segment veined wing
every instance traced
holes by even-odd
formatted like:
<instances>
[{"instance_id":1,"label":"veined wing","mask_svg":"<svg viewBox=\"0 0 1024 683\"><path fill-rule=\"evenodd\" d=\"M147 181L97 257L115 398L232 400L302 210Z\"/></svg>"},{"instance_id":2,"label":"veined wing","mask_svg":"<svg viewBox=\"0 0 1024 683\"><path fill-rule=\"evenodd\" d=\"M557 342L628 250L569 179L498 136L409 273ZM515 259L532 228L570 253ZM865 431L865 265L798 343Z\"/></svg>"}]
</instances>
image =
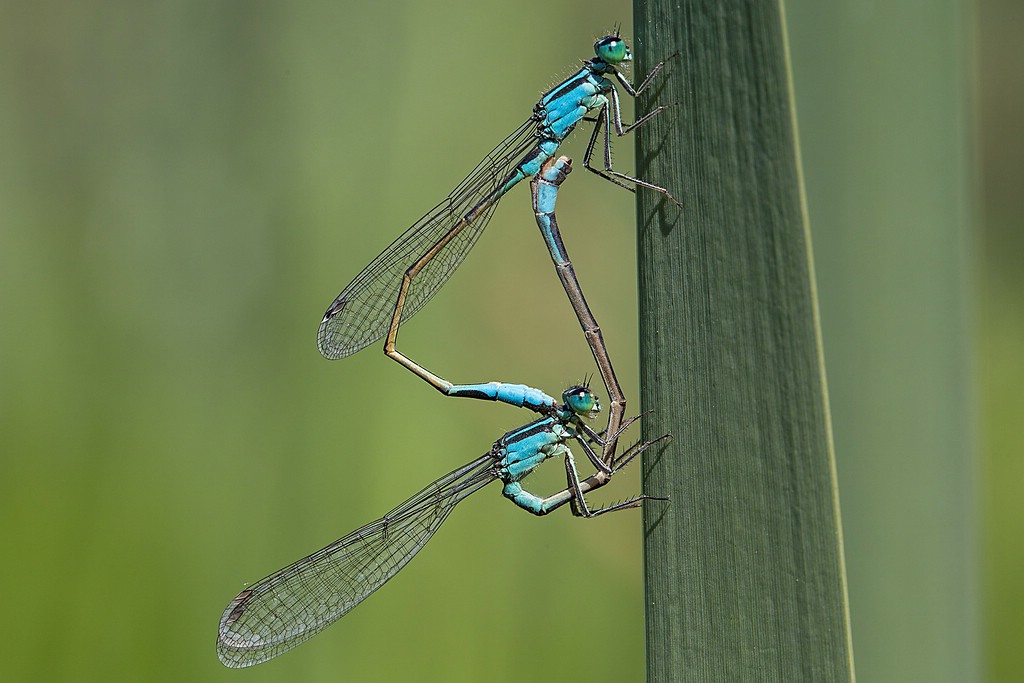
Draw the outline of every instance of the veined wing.
<instances>
[{"instance_id":1,"label":"veined wing","mask_svg":"<svg viewBox=\"0 0 1024 683\"><path fill-rule=\"evenodd\" d=\"M457 503L490 482L495 477L495 460L487 454L435 481L380 519L350 533L320 550L267 577L239 593L227 606L220 621L217 648L219 658L227 667L238 668L252 666L277 656L310 638L341 617L389 580L424 546Z\"/></svg>"},{"instance_id":2,"label":"veined wing","mask_svg":"<svg viewBox=\"0 0 1024 683\"><path fill-rule=\"evenodd\" d=\"M406 270L456 225L475 206L498 189L518 162L535 143L534 134L536 123L531 117L484 158L472 172L439 204L409 228L378 256L345 288L328 309L318 331L318 348L327 359L335 359L347 356L382 338L390 325L402 278ZM499 196L441 250L412 281L402 315L402 323L413 316L447 280L474 244L489 220Z\"/></svg>"}]
</instances>

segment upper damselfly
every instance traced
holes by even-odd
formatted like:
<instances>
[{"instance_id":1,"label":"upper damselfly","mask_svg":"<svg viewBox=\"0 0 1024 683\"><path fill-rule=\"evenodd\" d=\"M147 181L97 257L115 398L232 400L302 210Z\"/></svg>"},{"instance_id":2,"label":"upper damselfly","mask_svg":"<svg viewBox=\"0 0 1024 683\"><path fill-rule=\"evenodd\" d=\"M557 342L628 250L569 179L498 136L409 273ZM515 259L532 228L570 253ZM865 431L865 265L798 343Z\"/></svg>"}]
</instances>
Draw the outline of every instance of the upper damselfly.
<instances>
[{"instance_id":1,"label":"upper damselfly","mask_svg":"<svg viewBox=\"0 0 1024 683\"><path fill-rule=\"evenodd\" d=\"M646 89L665 64L660 61L635 89L621 71L632 62L631 50L617 32L595 42L595 54L575 73L551 89L538 101L530 118L490 152L450 194L378 255L341 293L329 307L318 329L318 347L328 360L346 357L385 336L385 353L447 395L461 395L457 386L420 366L395 348L399 325L420 310L452 274L481 234L500 199L521 181L537 174L581 120L594 121L594 128L584 156L585 168L631 191L640 186L660 193L668 200L679 205L667 189L612 169L611 130L621 137L665 109L660 105L631 124L622 124L618 92L611 77L633 98ZM603 168L595 168L589 163L603 131Z\"/></svg>"}]
</instances>

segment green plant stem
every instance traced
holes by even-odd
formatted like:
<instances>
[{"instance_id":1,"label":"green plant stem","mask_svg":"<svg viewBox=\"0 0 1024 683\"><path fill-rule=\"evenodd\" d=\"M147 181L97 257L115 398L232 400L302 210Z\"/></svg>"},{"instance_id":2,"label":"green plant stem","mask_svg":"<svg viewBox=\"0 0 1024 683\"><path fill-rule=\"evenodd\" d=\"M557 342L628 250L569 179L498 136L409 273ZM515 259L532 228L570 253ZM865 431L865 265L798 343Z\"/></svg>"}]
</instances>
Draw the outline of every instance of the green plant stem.
<instances>
[{"instance_id":1,"label":"green plant stem","mask_svg":"<svg viewBox=\"0 0 1024 683\"><path fill-rule=\"evenodd\" d=\"M664 183L686 206L680 211L651 193L638 193L642 408L657 411L643 420L647 437L672 432L673 442L644 461L645 493L671 496L670 504L647 506L644 516L648 667L649 681L849 681L854 679L838 499L807 218L802 191L783 19L777 2L651 2L634 7L639 75L647 72L657 60L677 52L664 79L641 100L640 112L665 102L678 104L638 131L638 175Z\"/></svg>"}]
</instances>

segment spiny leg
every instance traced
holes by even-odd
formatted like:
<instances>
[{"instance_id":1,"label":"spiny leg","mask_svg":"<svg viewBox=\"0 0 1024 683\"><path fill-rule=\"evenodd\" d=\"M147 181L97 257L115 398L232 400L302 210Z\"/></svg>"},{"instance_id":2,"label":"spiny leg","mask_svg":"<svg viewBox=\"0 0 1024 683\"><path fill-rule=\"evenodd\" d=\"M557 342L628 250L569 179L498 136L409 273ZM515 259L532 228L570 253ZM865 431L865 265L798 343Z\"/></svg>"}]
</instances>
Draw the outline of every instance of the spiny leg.
<instances>
[{"instance_id":1,"label":"spiny leg","mask_svg":"<svg viewBox=\"0 0 1024 683\"><path fill-rule=\"evenodd\" d=\"M673 438L671 434L664 434L649 441L638 441L631 446L618 457L612 465L612 469L613 473L618 471L630 463L635 457L639 455L650 447L664 440Z\"/></svg>"},{"instance_id":2,"label":"spiny leg","mask_svg":"<svg viewBox=\"0 0 1024 683\"><path fill-rule=\"evenodd\" d=\"M602 447L612 439L616 439L630 427L635 422L641 418L653 412L653 410L649 410L634 416L621 423L614 432L611 439L605 438L607 430L596 432L586 424L580 423L579 428L590 442Z\"/></svg>"},{"instance_id":3,"label":"spiny leg","mask_svg":"<svg viewBox=\"0 0 1024 683\"><path fill-rule=\"evenodd\" d=\"M592 134L585 151L584 158L584 165L588 170L609 181L634 193L636 186L641 186L661 194L678 207L684 206L665 188L617 171L612 168L611 146L611 139L610 135L612 124L608 121L609 115L607 111L610 106L606 104L600 110ZM613 89L610 94L613 105L612 114L617 135L624 135L656 114L664 110L664 106L659 107L635 123L623 128L618 108L618 97ZM597 142L603 130L604 136L604 169L599 169L591 165L591 161Z\"/></svg>"},{"instance_id":4,"label":"spiny leg","mask_svg":"<svg viewBox=\"0 0 1024 683\"><path fill-rule=\"evenodd\" d=\"M621 117L620 101L617 92L613 90L610 93L610 102L612 109L610 116L612 122L615 128L616 135L620 137L624 136L645 123L661 112L673 105L660 105L639 119L630 124L623 124ZM606 156L607 163L610 163L610 156Z\"/></svg>"},{"instance_id":5,"label":"spiny leg","mask_svg":"<svg viewBox=\"0 0 1024 683\"><path fill-rule=\"evenodd\" d=\"M630 96L635 97L641 93L648 87L655 77L664 67L666 63L680 55L680 51L676 51L664 60L658 63L644 79L635 89L625 76L618 71L615 72L616 78Z\"/></svg>"},{"instance_id":6,"label":"spiny leg","mask_svg":"<svg viewBox=\"0 0 1024 683\"><path fill-rule=\"evenodd\" d=\"M567 448L564 458L568 487L573 494L569 502L573 515L589 518L598 516L607 512L639 507L644 500L668 500L667 498L642 494L618 503L600 508L592 509L587 504L584 493L584 485L594 477L581 482L575 464L571 450ZM602 475L599 483L589 486L586 490L591 491L604 485L610 481L612 475L648 448L669 436L665 435L653 440L635 444L622 454L613 467L612 471L606 474L599 472L595 477ZM582 439L578 439L579 443L586 449L590 448Z\"/></svg>"}]
</instances>

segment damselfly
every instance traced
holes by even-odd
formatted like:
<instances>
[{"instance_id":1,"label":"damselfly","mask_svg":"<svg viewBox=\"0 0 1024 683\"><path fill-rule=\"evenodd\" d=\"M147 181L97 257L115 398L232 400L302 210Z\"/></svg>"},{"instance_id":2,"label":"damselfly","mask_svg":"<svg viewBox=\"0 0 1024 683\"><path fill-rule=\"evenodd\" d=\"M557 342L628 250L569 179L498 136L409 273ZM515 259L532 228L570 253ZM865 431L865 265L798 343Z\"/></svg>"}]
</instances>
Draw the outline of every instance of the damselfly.
<instances>
[{"instance_id":1,"label":"damselfly","mask_svg":"<svg viewBox=\"0 0 1024 683\"><path fill-rule=\"evenodd\" d=\"M329 360L345 357L384 337L386 354L449 396L475 396L475 384L469 393L416 363L396 349L398 326L417 312L447 280L482 233L499 200L519 182L538 173L580 121L594 121L594 128L585 152L584 164L587 169L631 191L640 186L661 193L668 201L678 204L667 189L614 170L611 159L611 130L621 137L665 109L662 105L628 125L622 123L618 91L610 77L614 77L625 92L634 97L645 90L665 64L660 61L635 89L622 72L632 59L629 47L617 32L595 42L595 57L587 60L579 70L546 93L536 105L532 116L495 148L478 165L442 202L420 219L371 262L334 300L321 322L318 333L318 348ZM603 168L595 168L589 163L603 131Z\"/></svg>"},{"instance_id":2,"label":"damselfly","mask_svg":"<svg viewBox=\"0 0 1024 683\"><path fill-rule=\"evenodd\" d=\"M605 440L582 421L601 410L596 396L586 386L573 386L562 394L563 403L557 406L552 398L548 414L500 437L484 455L438 479L381 518L350 533L318 551L261 580L239 593L227 606L220 620L217 650L221 662L230 667L248 667L271 659L307 640L340 618L394 576L427 542L458 503L496 478L503 483L502 494L520 507L536 515L544 515L569 502L573 515L591 517L607 512L636 507L649 496L641 495L605 508L589 509L584 494L605 484L613 474L658 440L636 444L609 464L602 462L590 444L602 445ZM564 457L567 485L565 490L543 498L524 490L520 482L546 459ZM580 481L569 442L576 441L599 470L597 474ZM520 394L530 388L520 387Z\"/></svg>"}]
</instances>

